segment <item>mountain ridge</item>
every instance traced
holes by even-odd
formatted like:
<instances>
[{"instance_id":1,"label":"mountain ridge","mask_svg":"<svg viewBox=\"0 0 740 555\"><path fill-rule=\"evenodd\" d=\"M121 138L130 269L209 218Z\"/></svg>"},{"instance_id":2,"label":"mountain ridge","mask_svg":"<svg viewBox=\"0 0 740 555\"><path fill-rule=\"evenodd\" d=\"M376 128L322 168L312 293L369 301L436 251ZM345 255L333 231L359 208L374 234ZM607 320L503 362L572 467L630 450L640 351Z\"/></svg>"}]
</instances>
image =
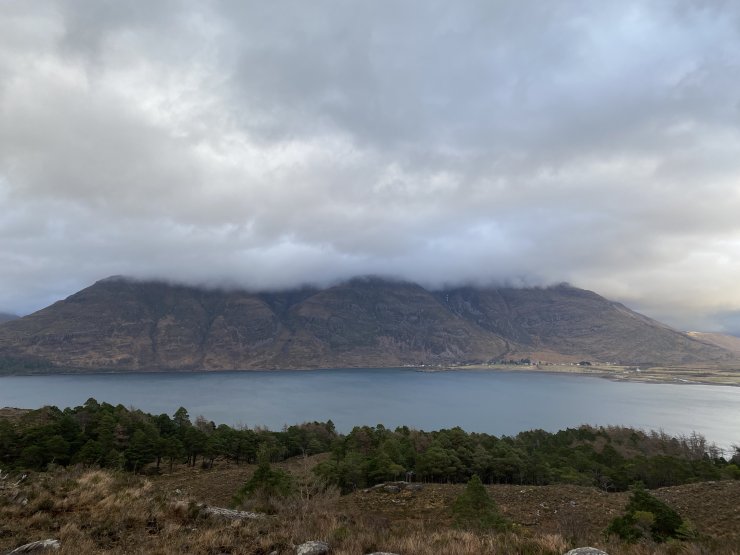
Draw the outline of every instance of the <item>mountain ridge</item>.
<instances>
[{"instance_id":1,"label":"mountain ridge","mask_svg":"<svg viewBox=\"0 0 740 555\"><path fill-rule=\"evenodd\" d=\"M584 359L631 364L680 364L724 360L732 355L726 349L678 331L591 292L565 284L536 288L484 287L465 286L431 291L411 282L373 277L355 278L323 289L314 287L268 292L201 288L158 281L139 281L113 276L100 281L33 314L0 325L0 356L6 367L30 363L62 368L117 370L226 370L355 367L383 367L480 363L516 356L558 357L562 360Z\"/></svg>"},{"instance_id":2,"label":"mountain ridge","mask_svg":"<svg viewBox=\"0 0 740 555\"><path fill-rule=\"evenodd\" d=\"M15 320L20 318L21 317L15 314L3 312L0 312L0 324L4 323L5 322Z\"/></svg>"}]
</instances>

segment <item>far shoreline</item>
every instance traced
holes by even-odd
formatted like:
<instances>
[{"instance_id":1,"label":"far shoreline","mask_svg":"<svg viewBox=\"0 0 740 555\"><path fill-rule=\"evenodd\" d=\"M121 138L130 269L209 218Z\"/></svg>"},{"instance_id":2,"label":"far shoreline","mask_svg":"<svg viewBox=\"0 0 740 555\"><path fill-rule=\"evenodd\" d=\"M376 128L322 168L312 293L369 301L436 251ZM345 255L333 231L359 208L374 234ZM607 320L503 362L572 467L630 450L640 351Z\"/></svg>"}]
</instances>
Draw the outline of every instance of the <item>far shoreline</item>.
<instances>
[{"instance_id":1,"label":"far shoreline","mask_svg":"<svg viewBox=\"0 0 740 555\"><path fill-rule=\"evenodd\" d=\"M419 372L445 372L466 371L528 373L535 373L584 376L600 378L615 382L624 382L654 384L698 385L716 385L736 387L740 386L740 370L702 367L670 367L666 366L644 367L621 365L606 365L594 364L589 366L561 363L550 363L546 364L483 364L455 365L436 367L418 367Z\"/></svg>"},{"instance_id":2,"label":"far shoreline","mask_svg":"<svg viewBox=\"0 0 740 555\"><path fill-rule=\"evenodd\" d=\"M0 378L11 377L55 376L95 376L118 375L170 374L177 375L219 373L255 373L307 372L340 370L359 371L388 370L402 370L426 373L472 371L498 373L516 373L581 376L600 378L615 382L625 382L653 384L700 385L716 385L736 387L740 386L740 370L703 367L646 367L593 364L589 366L565 363L548 363L541 364L458 364L433 366L427 365L392 366L373 366L304 368L215 369L150 369L79 369L61 368L57 370L48 369L33 371L11 371L0 373Z\"/></svg>"}]
</instances>

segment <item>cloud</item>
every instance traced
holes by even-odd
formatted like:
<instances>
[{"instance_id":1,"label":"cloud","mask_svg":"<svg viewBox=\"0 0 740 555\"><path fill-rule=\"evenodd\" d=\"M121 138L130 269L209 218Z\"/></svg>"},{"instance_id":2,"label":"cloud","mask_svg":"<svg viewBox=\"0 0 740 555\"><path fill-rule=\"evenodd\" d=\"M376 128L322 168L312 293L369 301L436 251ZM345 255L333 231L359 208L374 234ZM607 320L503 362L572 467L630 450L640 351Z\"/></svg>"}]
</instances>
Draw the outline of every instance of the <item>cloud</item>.
<instances>
[{"instance_id":1,"label":"cloud","mask_svg":"<svg viewBox=\"0 0 740 555\"><path fill-rule=\"evenodd\" d=\"M27 313L106 275L118 274L259 287L287 287L306 282L325 283L358 274L390 274L436 286L459 282L535 284L568 281L623 301L680 327L729 330L727 314L740 310L740 156L740 8L730 2L469 2L462 4L423 2L133 2L71 0L6 3L0 30L0 309Z\"/></svg>"}]
</instances>

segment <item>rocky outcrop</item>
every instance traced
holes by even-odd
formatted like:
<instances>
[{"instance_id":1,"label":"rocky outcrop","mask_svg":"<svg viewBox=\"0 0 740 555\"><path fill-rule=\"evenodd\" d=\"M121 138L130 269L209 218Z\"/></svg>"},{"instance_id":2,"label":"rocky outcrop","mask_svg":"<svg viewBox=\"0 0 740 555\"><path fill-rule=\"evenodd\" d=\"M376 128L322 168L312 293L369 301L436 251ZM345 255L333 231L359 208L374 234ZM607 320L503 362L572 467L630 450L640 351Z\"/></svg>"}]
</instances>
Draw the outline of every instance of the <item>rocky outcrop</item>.
<instances>
[{"instance_id":1,"label":"rocky outcrop","mask_svg":"<svg viewBox=\"0 0 740 555\"><path fill-rule=\"evenodd\" d=\"M20 486L28 477L27 473L19 476L11 477L10 473L3 473L3 469L0 469L0 492L7 501L23 506L28 505L28 498Z\"/></svg>"},{"instance_id":2,"label":"rocky outcrop","mask_svg":"<svg viewBox=\"0 0 740 555\"><path fill-rule=\"evenodd\" d=\"M267 518L266 514L234 510L217 507L211 507L204 505L199 507L202 514L227 520L258 520Z\"/></svg>"},{"instance_id":3,"label":"rocky outcrop","mask_svg":"<svg viewBox=\"0 0 740 555\"><path fill-rule=\"evenodd\" d=\"M607 553L601 550L591 547L582 547L574 549L567 552L565 555L608 555Z\"/></svg>"},{"instance_id":4,"label":"rocky outcrop","mask_svg":"<svg viewBox=\"0 0 740 555\"><path fill-rule=\"evenodd\" d=\"M408 491L415 492L423 490L423 484L416 482L395 481L397 482L390 482L380 483L368 488L364 489L363 492L366 493L381 491L388 493L399 493L402 491Z\"/></svg>"},{"instance_id":5,"label":"rocky outcrop","mask_svg":"<svg viewBox=\"0 0 740 555\"><path fill-rule=\"evenodd\" d=\"M296 547L296 555L324 555L328 553L330 549L329 545L325 542L321 541L310 541L300 545Z\"/></svg>"}]
</instances>

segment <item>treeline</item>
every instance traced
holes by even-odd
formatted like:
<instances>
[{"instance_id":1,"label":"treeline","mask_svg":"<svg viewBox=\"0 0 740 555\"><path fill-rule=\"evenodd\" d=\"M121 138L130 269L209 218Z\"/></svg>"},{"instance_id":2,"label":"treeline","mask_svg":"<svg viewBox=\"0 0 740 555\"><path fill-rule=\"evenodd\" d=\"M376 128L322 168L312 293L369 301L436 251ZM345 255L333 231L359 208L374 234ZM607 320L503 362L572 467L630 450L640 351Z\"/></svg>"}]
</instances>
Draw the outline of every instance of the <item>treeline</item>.
<instances>
[{"instance_id":1,"label":"treeline","mask_svg":"<svg viewBox=\"0 0 740 555\"><path fill-rule=\"evenodd\" d=\"M330 459L318 466L317 471L328 481L337 484L345 491L384 481L406 478L429 482L464 482L476 474L486 483L502 483L544 485L554 483L567 483L600 487L607 491L623 491L639 481L649 489L697 481L740 478L740 452L735 453L727 460L721 451L697 434L685 437L673 437L658 432L646 433L628 428L593 428L588 426L551 433L540 430L523 432L513 437L497 437L486 434L467 433L459 428L430 432L411 430L405 427L393 431L379 427L356 427L350 434L334 442Z\"/></svg>"},{"instance_id":2,"label":"treeline","mask_svg":"<svg viewBox=\"0 0 740 555\"><path fill-rule=\"evenodd\" d=\"M199 416L192 422L186 409L181 407L171 416L163 414L157 416L89 399L83 406L61 410L55 407L48 407L30 412L15 420L0 419L0 467L9 468L43 470L50 464L62 465L79 464L139 471L152 464L158 470L163 461L171 467L176 463L211 466L216 459L223 458L239 463L255 463L259 448L265 450L273 462L301 454L313 454L327 451L337 436L332 423L308 423L287 428L280 432L257 429L236 429L226 425L217 425Z\"/></svg>"},{"instance_id":3,"label":"treeline","mask_svg":"<svg viewBox=\"0 0 740 555\"><path fill-rule=\"evenodd\" d=\"M218 426L200 416L192 420L185 408L158 416L89 399L83 406L61 410L53 406L31 411L15 419L0 418L0 468L43 470L51 464L62 465L78 464L141 471L157 471L163 465L185 464L211 467L217 458L235 463L257 463L258 453L274 462L299 455L328 454L314 471L328 483L337 485L345 492L386 481L404 479L429 482L465 482L476 474L486 483L544 484L565 483L596 486L608 491L624 491L633 483L642 482L648 489L697 481L740 478L740 450L727 456L699 435L673 437L657 432L648 433L621 427L596 428L585 426L553 433L538 430L523 432L513 437L468 433L459 428L429 432L400 427L392 431L382 426L354 428L349 434L337 434L332 421L305 423L276 431Z\"/></svg>"}]
</instances>

